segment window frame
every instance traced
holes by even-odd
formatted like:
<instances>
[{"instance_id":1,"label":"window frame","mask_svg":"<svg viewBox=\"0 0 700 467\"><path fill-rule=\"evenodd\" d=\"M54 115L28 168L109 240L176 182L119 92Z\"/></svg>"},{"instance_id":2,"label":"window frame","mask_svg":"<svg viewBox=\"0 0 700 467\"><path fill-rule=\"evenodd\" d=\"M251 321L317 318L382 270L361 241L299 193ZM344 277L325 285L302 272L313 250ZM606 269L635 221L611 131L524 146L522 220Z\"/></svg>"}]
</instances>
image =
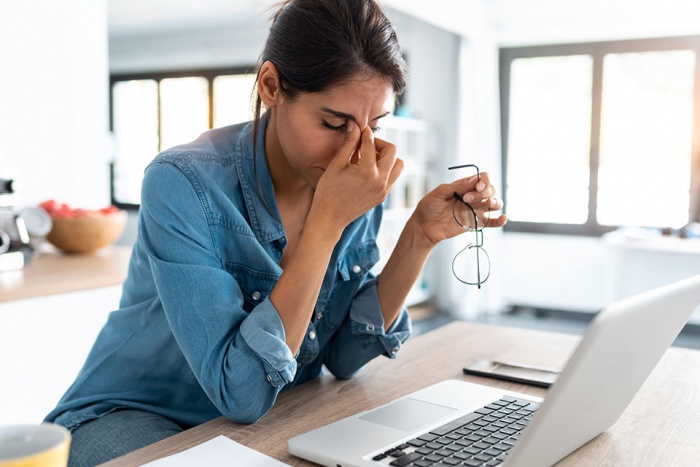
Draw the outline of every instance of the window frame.
<instances>
[{"instance_id":1,"label":"window frame","mask_svg":"<svg viewBox=\"0 0 700 467\"><path fill-rule=\"evenodd\" d=\"M603 66L605 54L686 50L692 50L696 55L694 77L690 179L689 222L700 221L700 36L675 37L593 42L512 47L503 47L499 49L499 72L502 170L504 211L507 215L507 195L508 143L511 65L515 59L577 55L588 55L592 57L593 66L590 144L589 162L590 172L589 179L588 218L584 224L562 224L529 222L509 220L504 229L511 232L535 233L584 236L600 236L621 227L600 225L595 219L597 207L598 175L603 83Z\"/></svg>"},{"instance_id":2,"label":"window frame","mask_svg":"<svg viewBox=\"0 0 700 467\"><path fill-rule=\"evenodd\" d=\"M110 74L109 85L109 131L114 132L114 86L117 82L136 80L152 80L156 81L160 90L160 82L165 79L176 78L196 77L206 79L208 83L208 104L209 110L208 129L212 129L214 122L214 80L220 76L225 76L257 73L257 68L254 64L247 66L241 66L220 68L194 69L151 72L117 73ZM139 209L140 204L126 203L120 201L115 198L114 178L115 174L114 165L116 161L111 161L110 166L110 196L111 204L121 209L135 211ZM162 134L160 92L158 95L158 125L159 139Z\"/></svg>"}]
</instances>

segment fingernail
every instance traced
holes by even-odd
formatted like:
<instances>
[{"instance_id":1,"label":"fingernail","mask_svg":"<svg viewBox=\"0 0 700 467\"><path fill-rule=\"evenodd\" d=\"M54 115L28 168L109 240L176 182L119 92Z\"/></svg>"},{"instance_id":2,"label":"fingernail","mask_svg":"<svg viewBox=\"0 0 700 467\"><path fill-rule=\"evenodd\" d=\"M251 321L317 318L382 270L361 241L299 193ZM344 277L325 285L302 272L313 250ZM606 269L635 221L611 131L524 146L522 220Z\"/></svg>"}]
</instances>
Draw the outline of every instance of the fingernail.
<instances>
[{"instance_id":1,"label":"fingernail","mask_svg":"<svg viewBox=\"0 0 700 467\"><path fill-rule=\"evenodd\" d=\"M347 132L350 133L353 131L353 127L354 123L350 121L348 121L346 125Z\"/></svg>"},{"instance_id":2,"label":"fingernail","mask_svg":"<svg viewBox=\"0 0 700 467\"><path fill-rule=\"evenodd\" d=\"M476 186L477 191L483 191L485 188L485 184L483 182L479 182Z\"/></svg>"},{"instance_id":3,"label":"fingernail","mask_svg":"<svg viewBox=\"0 0 700 467\"><path fill-rule=\"evenodd\" d=\"M474 195L470 194L468 194L464 196L465 200L465 201L470 203L474 201Z\"/></svg>"}]
</instances>

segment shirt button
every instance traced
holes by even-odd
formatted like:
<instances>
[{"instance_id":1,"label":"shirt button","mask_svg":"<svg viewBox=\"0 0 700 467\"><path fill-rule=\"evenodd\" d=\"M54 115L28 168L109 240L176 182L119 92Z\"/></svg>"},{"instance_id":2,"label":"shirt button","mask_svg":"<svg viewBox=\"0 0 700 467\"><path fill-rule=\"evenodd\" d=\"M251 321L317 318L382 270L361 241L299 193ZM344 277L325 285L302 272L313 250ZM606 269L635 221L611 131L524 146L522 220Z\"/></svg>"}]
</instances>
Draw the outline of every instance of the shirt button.
<instances>
[{"instance_id":1,"label":"shirt button","mask_svg":"<svg viewBox=\"0 0 700 467\"><path fill-rule=\"evenodd\" d=\"M272 377L269 375L267 375L266 378L268 381L269 382L271 383L272 381Z\"/></svg>"},{"instance_id":2,"label":"shirt button","mask_svg":"<svg viewBox=\"0 0 700 467\"><path fill-rule=\"evenodd\" d=\"M253 300L258 301L261 297L261 296L260 292L256 291L252 293L252 296Z\"/></svg>"},{"instance_id":3,"label":"shirt button","mask_svg":"<svg viewBox=\"0 0 700 467\"><path fill-rule=\"evenodd\" d=\"M361 271L362 270L360 266L359 265L355 265L352 267L352 271L356 274L359 274Z\"/></svg>"},{"instance_id":4,"label":"shirt button","mask_svg":"<svg viewBox=\"0 0 700 467\"><path fill-rule=\"evenodd\" d=\"M316 338L316 334L314 330L310 331L308 335L310 340L314 340Z\"/></svg>"},{"instance_id":5,"label":"shirt button","mask_svg":"<svg viewBox=\"0 0 700 467\"><path fill-rule=\"evenodd\" d=\"M374 326L373 324L369 324L366 326L366 330L368 331L372 331L374 330Z\"/></svg>"},{"instance_id":6,"label":"shirt button","mask_svg":"<svg viewBox=\"0 0 700 467\"><path fill-rule=\"evenodd\" d=\"M398 353L399 349L398 347L394 347L391 351L392 356L393 355L396 355Z\"/></svg>"},{"instance_id":7,"label":"shirt button","mask_svg":"<svg viewBox=\"0 0 700 467\"><path fill-rule=\"evenodd\" d=\"M323 317L323 313L322 312L318 312L317 315L317 320L319 320Z\"/></svg>"}]
</instances>

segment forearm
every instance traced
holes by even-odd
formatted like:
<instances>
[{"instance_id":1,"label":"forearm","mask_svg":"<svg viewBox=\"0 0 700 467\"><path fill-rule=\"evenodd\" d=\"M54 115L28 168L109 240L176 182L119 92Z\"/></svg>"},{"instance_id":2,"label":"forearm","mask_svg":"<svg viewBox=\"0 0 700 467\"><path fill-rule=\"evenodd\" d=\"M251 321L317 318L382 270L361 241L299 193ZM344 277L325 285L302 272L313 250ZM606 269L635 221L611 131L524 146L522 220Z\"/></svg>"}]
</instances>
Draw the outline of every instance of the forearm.
<instances>
[{"instance_id":1,"label":"forearm","mask_svg":"<svg viewBox=\"0 0 700 467\"><path fill-rule=\"evenodd\" d=\"M322 223L310 221L306 226L300 237L295 253L289 260L280 278L271 293L270 298L279 314L285 330L285 340L293 355L297 353L302 343L318 297L331 255L342 231L336 228L330 228Z\"/></svg>"},{"instance_id":2,"label":"forearm","mask_svg":"<svg viewBox=\"0 0 700 467\"><path fill-rule=\"evenodd\" d=\"M434 246L421 231L415 218L411 217L404 228L393 251L391 256L378 278L377 287L385 325L387 331L399 314L411 289L419 276L431 251Z\"/></svg>"}]
</instances>

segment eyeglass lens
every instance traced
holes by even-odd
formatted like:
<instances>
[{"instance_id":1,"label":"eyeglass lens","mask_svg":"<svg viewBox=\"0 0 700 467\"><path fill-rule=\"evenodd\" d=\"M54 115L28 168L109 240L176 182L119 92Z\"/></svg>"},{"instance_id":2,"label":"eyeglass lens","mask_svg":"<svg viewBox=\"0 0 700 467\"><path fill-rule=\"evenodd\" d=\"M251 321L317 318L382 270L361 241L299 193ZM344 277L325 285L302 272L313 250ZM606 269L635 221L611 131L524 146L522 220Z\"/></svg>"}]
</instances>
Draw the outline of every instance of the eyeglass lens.
<instances>
[{"instance_id":1,"label":"eyeglass lens","mask_svg":"<svg viewBox=\"0 0 700 467\"><path fill-rule=\"evenodd\" d=\"M487 252L479 246L476 246L470 243L455 256L453 260L452 267L453 272L456 278L464 283L474 285L480 285L487 280L490 274L490 260Z\"/></svg>"},{"instance_id":2,"label":"eyeglass lens","mask_svg":"<svg viewBox=\"0 0 700 467\"><path fill-rule=\"evenodd\" d=\"M455 194L455 202L453 205L453 215L456 221L466 230L481 230L487 226L490 219L488 211L485 211L483 217L477 216L474 208L460 199L462 198Z\"/></svg>"}]
</instances>

